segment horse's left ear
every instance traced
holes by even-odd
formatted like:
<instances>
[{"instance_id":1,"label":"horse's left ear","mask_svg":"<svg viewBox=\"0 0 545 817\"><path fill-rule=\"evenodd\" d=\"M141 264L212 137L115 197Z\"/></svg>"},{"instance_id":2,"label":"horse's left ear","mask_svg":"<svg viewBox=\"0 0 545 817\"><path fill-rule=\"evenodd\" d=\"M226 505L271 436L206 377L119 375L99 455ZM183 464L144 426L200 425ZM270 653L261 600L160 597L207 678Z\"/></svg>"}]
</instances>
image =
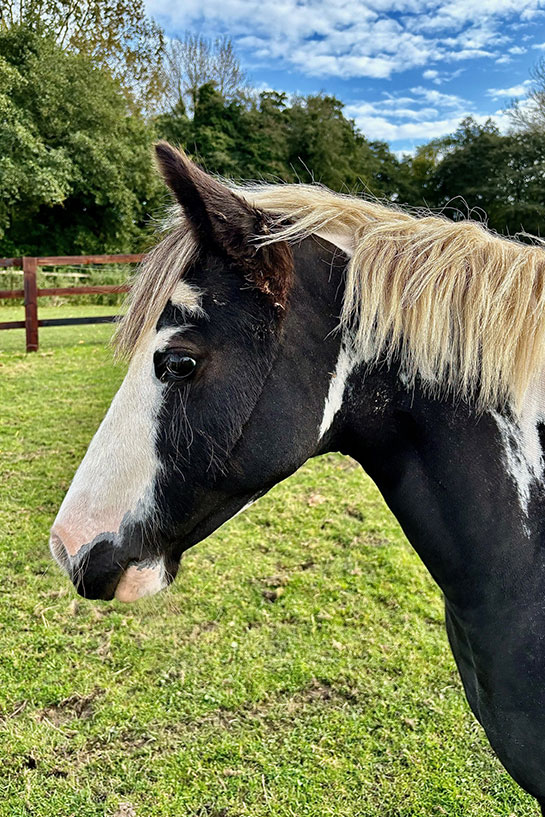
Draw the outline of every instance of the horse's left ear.
<instances>
[{"instance_id":1,"label":"horse's left ear","mask_svg":"<svg viewBox=\"0 0 545 817\"><path fill-rule=\"evenodd\" d=\"M270 233L270 217L264 212L254 208L224 185L204 172L181 152L166 142L159 142L155 147L158 165L165 182L175 195L199 241L204 244L211 243L239 267L249 282L269 297L276 306L285 308L293 274L293 261L291 249L285 241L261 246L255 242L257 237Z\"/></svg>"}]
</instances>

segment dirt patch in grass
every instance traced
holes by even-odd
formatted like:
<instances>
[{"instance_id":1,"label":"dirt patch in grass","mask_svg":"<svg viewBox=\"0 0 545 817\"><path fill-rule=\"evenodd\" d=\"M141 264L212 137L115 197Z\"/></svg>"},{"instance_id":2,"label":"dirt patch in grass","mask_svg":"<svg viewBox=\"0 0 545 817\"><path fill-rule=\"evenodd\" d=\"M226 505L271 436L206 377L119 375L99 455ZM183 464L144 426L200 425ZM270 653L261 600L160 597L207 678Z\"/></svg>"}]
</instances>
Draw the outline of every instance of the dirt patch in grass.
<instances>
[{"instance_id":1,"label":"dirt patch in grass","mask_svg":"<svg viewBox=\"0 0 545 817\"><path fill-rule=\"evenodd\" d=\"M75 719L85 720L93 717L95 706L95 701L104 694L104 691L97 688L87 695L83 695L76 693L64 699L58 703L50 705L39 710L38 715L38 720L46 720L58 727L62 726Z\"/></svg>"}]
</instances>

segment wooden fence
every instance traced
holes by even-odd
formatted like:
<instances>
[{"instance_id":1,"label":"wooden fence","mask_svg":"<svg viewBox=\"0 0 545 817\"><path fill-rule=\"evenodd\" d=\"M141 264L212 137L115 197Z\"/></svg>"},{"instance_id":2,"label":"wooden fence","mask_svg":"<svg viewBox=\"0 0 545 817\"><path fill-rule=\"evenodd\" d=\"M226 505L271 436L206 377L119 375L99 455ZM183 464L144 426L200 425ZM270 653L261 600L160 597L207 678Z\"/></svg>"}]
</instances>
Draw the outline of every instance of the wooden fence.
<instances>
[{"instance_id":1,"label":"wooden fence","mask_svg":"<svg viewBox=\"0 0 545 817\"><path fill-rule=\"evenodd\" d=\"M0 268L20 268L23 272L23 290L0 290L0 299L24 298L24 320L20 321L0 322L0 330L22 328L26 329L26 352L37 351L39 344L39 327L103 323L112 322L116 316L85 317L77 318L60 318L40 320L38 316L38 298L44 296L68 296L84 294L121 293L128 290L127 285L91 285L64 287L39 288L37 282L37 271L40 266L56 266L120 263L138 263L144 258L143 254L62 256L6 258L0 258Z\"/></svg>"}]
</instances>

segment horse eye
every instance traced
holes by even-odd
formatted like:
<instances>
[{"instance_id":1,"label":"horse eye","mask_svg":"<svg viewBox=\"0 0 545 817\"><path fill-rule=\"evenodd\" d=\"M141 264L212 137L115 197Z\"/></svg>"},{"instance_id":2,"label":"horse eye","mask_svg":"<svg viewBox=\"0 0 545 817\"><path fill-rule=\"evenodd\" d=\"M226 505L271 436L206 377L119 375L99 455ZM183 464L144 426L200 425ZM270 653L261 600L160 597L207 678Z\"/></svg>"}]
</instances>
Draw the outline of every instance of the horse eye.
<instances>
[{"instance_id":1,"label":"horse eye","mask_svg":"<svg viewBox=\"0 0 545 817\"><path fill-rule=\"evenodd\" d=\"M164 370L160 379L164 381L175 380L183 380L189 378L193 373L197 364L194 358L171 352L165 361Z\"/></svg>"}]
</instances>

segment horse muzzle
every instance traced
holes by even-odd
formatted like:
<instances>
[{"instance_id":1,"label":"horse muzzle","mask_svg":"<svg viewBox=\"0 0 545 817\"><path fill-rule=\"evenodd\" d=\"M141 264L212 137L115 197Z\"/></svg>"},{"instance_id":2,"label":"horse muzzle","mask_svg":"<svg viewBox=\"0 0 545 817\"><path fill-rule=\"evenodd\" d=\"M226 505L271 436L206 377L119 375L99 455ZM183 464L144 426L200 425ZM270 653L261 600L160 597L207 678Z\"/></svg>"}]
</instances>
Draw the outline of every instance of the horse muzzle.
<instances>
[{"instance_id":1,"label":"horse muzzle","mask_svg":"<svg viewBox=\"0 0 545 817\"><path fill-rule=\"evenodd\" d=\"M130 602L155 594L169 585L175 577L178 567L178 563L162 555L147 553L143 545L142 531L125 531L121 533L104 533L97 536L89 543L81 547L75 555L70 554L59 532L53 527L50 539L50 548L53 556L62 569L67 572L78 593L88 599L118 600L124 602Z\"/></svg>"}]
</instances>

